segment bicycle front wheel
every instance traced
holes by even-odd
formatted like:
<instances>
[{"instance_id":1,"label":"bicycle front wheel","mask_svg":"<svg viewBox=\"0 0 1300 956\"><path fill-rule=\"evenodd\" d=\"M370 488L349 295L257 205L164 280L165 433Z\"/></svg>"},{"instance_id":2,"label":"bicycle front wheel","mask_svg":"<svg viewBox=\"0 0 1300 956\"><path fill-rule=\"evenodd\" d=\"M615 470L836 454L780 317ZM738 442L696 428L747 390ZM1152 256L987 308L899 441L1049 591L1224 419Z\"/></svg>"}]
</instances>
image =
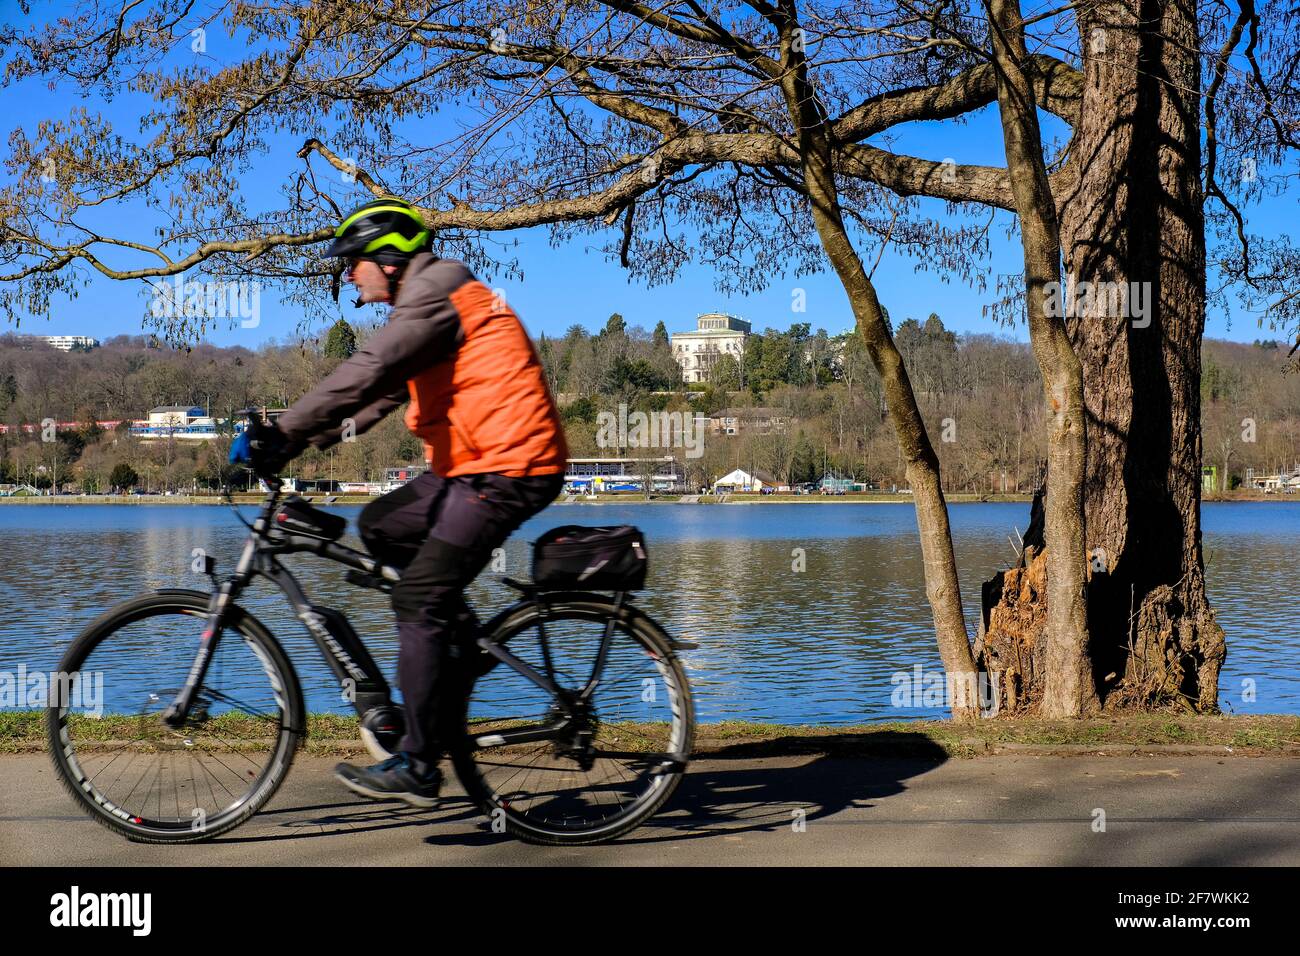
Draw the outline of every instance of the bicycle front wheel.
<instances>
[{"instance_id":1,"label":"bicycle front wheel","mask_svg":"<svg viewBox=\"0 0 1300 956\"><path fill-rule=\"evenodd\" d=\"M680 782L693 742L693 707L687 678L666 634L648 618L630 607L615 619L612 603L596 595L548 599L543 611L526 605L489 638L508 647L509 653L541 674L551 674L572 700L590 688L575 718L565 718L557 698L524 673L483 653L476 662L478 673L465 697L464 733L452 747L452 756L462 784L493 825L528 842L558 845L590 844L611 840L640 825L663 806ZM613 627L604 660L597 664L606 626L612 619ZM562 733L547 732L563 723Z\"/></svg>"},{"instance_id":2,"label":"bicycle front wheel","mask_svg":"<svg viewBox=\"0 0 1300 956\"><path fill-rule=\"evenodd\" d=\"M305 722L299 683L283 650L263 625L237 607L231 611L187 721L177 729L164 724L162 714L182 688L197 654L208 611L208 595L196 591L171 591L147 595L115 607L90 624L70 645L59 668L65 686L46 712L51 755L60 780L79 805L97 822L133 841L157 843L187 843L208 839L242 824L270 799L287 774Z\"/></svg>"}]
</instances>

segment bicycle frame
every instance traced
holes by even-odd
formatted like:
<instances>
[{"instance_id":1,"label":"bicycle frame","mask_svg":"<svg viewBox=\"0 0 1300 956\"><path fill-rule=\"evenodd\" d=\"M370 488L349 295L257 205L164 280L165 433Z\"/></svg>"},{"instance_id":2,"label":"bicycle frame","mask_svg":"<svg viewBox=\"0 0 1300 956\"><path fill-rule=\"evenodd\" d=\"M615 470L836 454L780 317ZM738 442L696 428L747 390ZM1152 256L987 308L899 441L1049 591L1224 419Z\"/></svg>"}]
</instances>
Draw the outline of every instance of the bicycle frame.
<instances>
[{"instance_id":1,"label":"bicycle frame","mask_svg":"<svg viewBox=\"0 0 1300 956\"><path fill-rule=\"evenodd\" d=\"M297 579L277 560L281 555L310 552L390 584L400 580L401 570L381 564L369 555L333 541L280 531L271 520L280 498L281 482L268 480L269 491L253 524L232 576L219 584L209 558L208 571L216 586L212 594L199 650L182 689L163 714L163 721L175 729L182 725L190 714L221 636L229 608L256 576L265 577L282 591L315 643L360 717L374 707L392 704L390 687L367 649L342 613L329 618L313 605ZM570 731L598 685L612 638L614 624L625 606L626 592L617 593L590 678L576 695L556 684L544 627L545 591L507 578L506 583L523 592L526 597L493 616L477 639L478 647L551 694L561 707L556 721L528 729L504 730L476 739L477 746L490 747L560 738ZM546 674L516 657L491 637L498 623L529 606L540 608L539 628ZM675 641L674 646L687 648L695 646Z\"/></svg>"}]
</instances>

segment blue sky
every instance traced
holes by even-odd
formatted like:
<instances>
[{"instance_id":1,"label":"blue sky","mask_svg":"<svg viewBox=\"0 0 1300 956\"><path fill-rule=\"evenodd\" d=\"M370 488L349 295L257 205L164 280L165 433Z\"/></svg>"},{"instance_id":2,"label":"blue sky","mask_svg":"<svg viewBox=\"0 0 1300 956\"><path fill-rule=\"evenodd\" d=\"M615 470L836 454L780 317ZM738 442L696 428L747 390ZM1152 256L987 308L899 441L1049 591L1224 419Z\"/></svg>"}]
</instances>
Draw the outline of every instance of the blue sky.
<instances>
[{"instance_id":1,"label":"blue sky","mask_svg":"<svg viewBox=\"0 0 1300 956\"><path fill-rule=\"evenodd\" d=\"M805 321L834 335L853 324L845 294L832 274L777 280L762 294L727 297L715 291L713 272L703 266L687 266L673 284L650 288L628 279L627 273L596 251L596 237L586 237L560 248L552 248L545 230L537 229L502 235L518 242L517 255L524 279L498 282L533 334L558 335L575 322L597 330L612 311L620 312L629 323L649 328L662 319L671 332L693 328L696 313L723 309L749 319L756 330ZM992 291L981 293L955 280L947 282L932 272L916 272L914 261L888 250L874 276L881 300L896 323L909 316L922 318L936 311L949 327L963 333L994 332L1025 340L1024 324L1008 330L980 314ZM112 335L139 332L146 301L140 282L117 282L97 275L76 299L55 299L50 320L25 320L20 331L38 334L83 334L102 339ZM914 124L899 133L894 149L938 160L951 157L960 163L1002 165L1003 153L996 107L988 107L962 126L945 123ZM256 346L263 341L296 336L306 317L316 330L340 317L370 319L379 315L374 309L356 310L348 302L309 317L297 306L281 305L273 294L263 294L257 328L214 328L206 338L216 344ZM31 135L41 118L62 117L84 102L73 90L47 90L43 84L26 83L6 95L5 132L21 124ZM283 154L262 158L257 175L246 177L249 209L279 206L278 188L285 170L294 165L293 144L285 142ZM1009 216L1000 213L991 231L993 275L1021 272L1021 253L1016 237L1006 238ZM1294 192L1247 212L1253 229L1269 235L1293 219L1298 194ZM1253 316L1238 312L1232 319L1212 312L1207 323L1207 335L1245 341L1272 334L1259 329ZM127 97L98 107L128 135L134 134L136 122ZM936 219L947 219L942 203L926 199L922 211ZM805 289L807 312L792 312L792 289ZM1063 125L1046 116L1044 135L1059 135ZM876 246L859 249L867 261L875 260ZM6 13L13 9L12 0L0 0ZM357 191L357 203L370 198ZM129 215L149 214L141 208Z\"/></svg>"}]
</instances>

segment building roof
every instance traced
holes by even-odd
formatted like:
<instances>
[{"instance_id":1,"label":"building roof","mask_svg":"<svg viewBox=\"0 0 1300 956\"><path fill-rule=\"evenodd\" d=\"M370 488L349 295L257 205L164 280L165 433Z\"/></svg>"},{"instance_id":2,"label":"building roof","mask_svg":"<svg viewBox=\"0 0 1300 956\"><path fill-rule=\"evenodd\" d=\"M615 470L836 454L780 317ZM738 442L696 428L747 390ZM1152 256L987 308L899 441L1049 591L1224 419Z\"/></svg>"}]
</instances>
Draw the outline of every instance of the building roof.
<instances>
[{"instance_id":1,"label":"building roof","mask_svg":"<svg viewBox=\"0 0 1300 956\"><path fill-rule=\"evenodd\" d=\"M196 410L202 412L201 406L189 405L184 406L178 405L165 405L163 406L158 406L150 410L150 414L156 414L178 412L182 412L187 414Z\"/></svg>"},{"instance_id":2,"label":"building roof","mask_svg":"<svg viewBox=\"0 0 1300 956\"><path fill-rule=\"evenodd\" d=\"M774 485L780 483L769 473L762 470L755 470L751 472L741 468L737 468L717 479L714 483L722 483L727 479L731 479L734 475L737 479L745 481L756 480L766 485Z\"/></svg>"},{"instance_id":3,"label":"building roof","mask_svg":"<svg viewBox=\"0 0 1300 956\"><path fill-rule=\"evenodd\" d=\"M608 463L612 464L621 463L658 462L673 461L674 455L664 455L662 456L627 457L587 458L567 458L565 463Z\"/></svg>"},{"instance_id":4,"label":"building roof","mask_svg":"<svg viewBox=\"0 0 1300 956\"><path fill-rule=\"evenodd\" d=\"M737 336L744 337L753 333L751 322L731 313L719 311L708 311L696 315L696 329L685 332L671 333L671 337L724 336Z\"/></svg>"}]
</instances>

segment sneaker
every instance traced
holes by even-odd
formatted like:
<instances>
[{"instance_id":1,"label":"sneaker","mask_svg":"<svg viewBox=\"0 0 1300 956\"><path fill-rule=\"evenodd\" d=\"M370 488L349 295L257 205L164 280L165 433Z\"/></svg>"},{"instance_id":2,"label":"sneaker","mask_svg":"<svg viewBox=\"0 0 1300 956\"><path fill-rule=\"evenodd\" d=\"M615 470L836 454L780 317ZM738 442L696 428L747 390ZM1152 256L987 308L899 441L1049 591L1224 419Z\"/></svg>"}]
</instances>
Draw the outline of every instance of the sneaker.
<instances>
[{"instance_id":1,"label":"sneaker","mask_svg":"<svg viewBox=\"0 0 1300 956\"><path fill-rule=\"evenodd\" d=\"M437 805L442 778L441 772L435 768L426 776L417 776L407 757L403 752L371 767L358 767L345 763L338 764L335 769L335 776L351 790L363 796L377 800L401 800L414 807L431 808Z\"/></svg>"}]
</instances>

